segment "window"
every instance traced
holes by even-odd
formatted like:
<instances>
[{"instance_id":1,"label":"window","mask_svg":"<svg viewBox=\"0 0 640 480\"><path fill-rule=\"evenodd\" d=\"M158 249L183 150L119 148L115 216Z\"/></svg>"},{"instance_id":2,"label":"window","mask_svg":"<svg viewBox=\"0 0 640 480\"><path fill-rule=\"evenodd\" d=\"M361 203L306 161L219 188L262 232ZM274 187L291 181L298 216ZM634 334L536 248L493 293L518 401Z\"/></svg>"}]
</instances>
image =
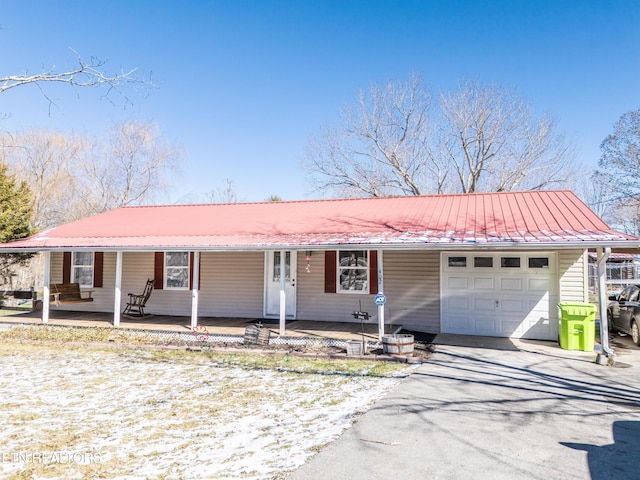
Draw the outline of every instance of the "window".
<instances>
[{"instance_id":1,"label":"window","mask_svg":"<svg viewBox=\"0 0 640 480\"><path fill-rule=\"evenodd\" d=\"M77 283L82 287L89 288L93 288L94 270L94 256L93 252L74 252L72 256L72 282Z\"/></svg>"},{"instance_id":2,"label":"window","mask_svg":"<svg viewBox=\"0 0 640 480\"><path fill-rule=\"evenodd\" d=\"M464 256L450 256L452 257L448 257L448 266L451 267L466 267L467 265L467 258Z\"/></svg>"},{"instance_id":3,"label":"window","mask_svg":"<svg viewBox=\"0 0 640 480\"><path fill-rule=\"evenodd\" d=\"M520 268L520 261L521 261L520 257L501 257L501 267L504 268Z\"/></svg>"},{"instance_id":4,"label":"window","mask_svg":"<svg viewBox=\"0 0 640 480\"><path fill-rule=\"evenodd\" d=\"M530 257L528 260L528 264L529 268L549 268L549 258L547 257Z\"/></svg>"},{"instance_id":5,"label":"window","mask_svg":"<svg viewBox=\"0 0 640 480\"><path fill-rule=\"evenodd\" d=\"M190 256L188 252L166 252L164 256L165 260L165 274L164 276L165 280L164 287L167 289L189 289L189 271L190 266L189 261Z\"/></svg>"},{"instance_id":6,"label":"window","mask_svg":"<svg viewBox=\"0 0 640 480\"><path fill-rule=\"evenodd\" d=\"M280 282L281 277L280 272L280 264L281 252L277 251L278 252L274 252L273 259L273 264L272 281L276 282ZM291 274L291 252L287 251L285 254L285 280L290 282Z\"/></svg>"},{"instance_id":7,"label":"window","mask_svg":"<svg viewBox=\"0 0 640 480\"><path fill-rule=\"evenodd\" d=\"M493 257L474 257L474 267L491 268L493 267Z\"/></svg>"},{"instance_id":8,"label":"window","mask_svg":"<svg viewBox=\"0 0 640 480\"><path fill-rule=\"evenodd\" d=\"M633 289L632 285L623 290L618 297L618 301L621 303L628 301L630 296L631 296Z\"/></svg>"},{"instance_id":9,"label":"window","mask_svg":"<svg viewBox=\"0 0 640 480\"><path fill-rule=\"evenodd\" d=\"M368 252L363 250L357 251L338 251L338 291L343 292L364 293L368 293L368 281L369 271Z\"/></svg>"}]
</instances>

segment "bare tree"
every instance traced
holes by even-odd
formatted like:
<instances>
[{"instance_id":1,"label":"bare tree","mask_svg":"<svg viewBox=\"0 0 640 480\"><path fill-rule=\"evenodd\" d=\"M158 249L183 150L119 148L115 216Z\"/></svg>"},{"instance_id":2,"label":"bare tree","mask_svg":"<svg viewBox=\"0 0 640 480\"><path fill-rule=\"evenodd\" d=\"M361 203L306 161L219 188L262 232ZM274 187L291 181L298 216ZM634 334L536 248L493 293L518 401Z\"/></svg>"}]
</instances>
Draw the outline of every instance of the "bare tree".
<instances>
[{"instance_id":1,"label":"bare tree","mask_svg":"<svg viewBox=\"0 0 640 480\"><path fill-rule=\"evenodd\" d=\"M516 92L496 86L466 82L455 93L444 93L440 95L440 109L443 119L439 142L440 148L438 152L455 175L458 186L452 185L453 190L465 193L480 191L503 191L535 189L542 189L565 184L573 174L572 162L574 155L562 133L556 133L555 121L546 115L536 119L530 107Z\"/></svg>"},{"instance_id":2,"label":"bare tree","mask_svg":"<svg viewBox=\"0 0 640 480\"><path fill-rule=\"evenodd\" d=\"M601 145L601 157L599 163L599 174L608 178L611 184L617 186L612 194L624 203L640 203L640 145L640 108L639 110L626 112L614 125L614 132L605 138Z\"/></svg>"},{"instance_id":3,"label":"bare tree","mask_svg":"<svg viewBox=\"0 0 640 480\"><path fill-rule=\"evenodd\" d=\"M0 163L10 166L15 175L30 186L32 200L33 224L36 230L51 227L68 221L73 218L70 214L77 203L77 179L73 172L78 173L77 167L82 156L86 155L89 150L89 143L87 139L73 134L65 134L55 131L34 130L14 135L5 134L0 137Z\"/></svg>"},{"instance_id":4,"label":"bare tree","mask_svg":"<svg viewBox=\"0 0 640 480\"><path fill-rule=\"evenodd\" d=\"M607 177L602 175L598 172L585 172L578 175L575 180L570 186L573 191L600 217L606 221L610 221L614 212L614 202L612 201L610 193L612 188Z\"/></svg>"},{"instance_id":5,"label":"bare tree","mask_svg":"<svg viewBox=\"0 0 640 480\"><path fill-rule=\"evenodd\" d=\"M350 196L417 195L427 193L494 191L521 189L540 189L564 184L571 177L574 154L563 134L557 132L555 122L548 115L536 119L527 103L514 92L491 85L465 83L456 92L439 94L437 107L432 106L430 93L423 85L419 75L413 75L408 83L388 82L385 87L372 86L368 94L360 93L356 106L343 110L339 124L325 129L319 138L310 138L303 166L307 169L315 189Z\"/></svg>"},{"instance_id":6,"label":"bare tree","mask_svg":"<svg viewBox=\"0 0 640 480\"><path fill-rule=\"evenodd\" d=\"M423 86L419 75L413 75L408 82L389 82L383 87L372 85L368 93L360 91L357 104L346 108L341 113L341 120L338 125L326 128L318 138L310 138L303 165L310 173L314 187L319 190L331 190L339 194L349 196L384 196L393 194L416 195L432 190L439 191L446 177L446 172L441 164L437 163L429 151L431 95Z\"/></svg>"},{"instance_id":7,"label":"bare tree","mask_svg":"<svg viewBox=\"0 0 640 480\"><path fill-rule=\"evenodd\" d=\"M237 203L241 201L238 196L237 189L234 181L230 178L226 178L221 181L221 185L216 188L211 190L205 194L206 201L210 203Z\"/></svg>"},{"instance_id":8,"label":"bare tree","mask_svg":"<svg viewBox=\"0 0 640 480\"><path fill-rule=\"evenodd\" d=\"M94 145L92 155L86 156L80 166L81 174L78 178L83 193L82 203L78 211L78 217L101 212L118 207L153 203L157 195L168 187L166 173L176 169L182 148L164 141L157 124L127 121L114 127L106 142Z\"/></svg>"},{"instance_id":9,"label":"bare tree","mask_svg":"<svg viewBox=\"0 0 640 480\"><path fill-rule=\"evenodd\" d=\"M179 146L169 144L161 137L157 125L150 123L125 122L119 125L105 138L93 138L72 133L66 134L54 131L29 131L12 135L6 134L0 137L0 164L6 164L17 177L31 186L35 229L46 228L121 206L153 202L157 195L167 190L167 172L177 168L181 151Z\"/></svg>"},{"instance_id":10,"label":"bare tree","mask_svg":"<svg viewBox=\"0 0 640 480\"><path fill-rule=\"evenodd\" d=\"M603 187L604 192L602 202L608 206L612 224L628 233L635 235L640 234L640 177L638 173L640 169L640 109L624 113L614 125L613 133L607 136L601 145L601 157L599 161L599 167L594 176Z\"/></svg>"},{"instance_id":11,"label":"bare tree","mask_svg":"<svg viewBox=\"0 0 640 480\"><path fill-rule=\"evenodd\" d=\"M44 88L44 84L51 83L65 84L74 88L95 87L106 87L104 98L110 98L110 94L115 91L119 94L129 103L128 97L124 93L123 89L136 89L147 88L153 85L150 78L146 79L140 76L137 69L123 70L117 73L107 73L104 69L106 62L92 56L88 62L83 60L75 51L77 65L59 71L55 66L34 74L25 73L12 75L0 76L0 93L25 85L34 85L38 87L51 106L56 104L47 94Z\"/></svg>"}]
</instances>

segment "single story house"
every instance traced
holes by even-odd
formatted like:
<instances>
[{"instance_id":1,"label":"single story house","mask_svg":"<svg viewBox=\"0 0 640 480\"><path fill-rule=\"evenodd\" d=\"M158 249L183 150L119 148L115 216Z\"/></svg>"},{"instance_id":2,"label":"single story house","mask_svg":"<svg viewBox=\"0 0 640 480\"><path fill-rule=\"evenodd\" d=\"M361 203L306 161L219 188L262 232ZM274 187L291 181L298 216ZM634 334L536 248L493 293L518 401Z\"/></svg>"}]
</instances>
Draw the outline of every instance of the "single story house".
<instances>
[{"instance_id":1,"label":"single story house","mask_svg":"<svg viewBox=\"0 0 640 480\"><path fill-rule=\"evenodd\" d=\"M588 252L638 251L640 239L611 229L570 191L561 190L274 202L124 207L47 230L28 238L0 244L0 252L45 252L45 263L42 320L47 323L50 308L56 308L49 298L51 285L76 282L93 292L93 301L64 305L65 310L113 312L113 324L118 327L128 292L141 292L148 279L155 279L155 288L145 308L151 314L190 316L194 327L200 317L279 318L281 334L285 332L287 319L355 322L353 311L371 311L370 322L378 322L382 333L385 323L415 331L554 340L558 337L558 301L588 301Z\"/></svg>"}]
</instances>

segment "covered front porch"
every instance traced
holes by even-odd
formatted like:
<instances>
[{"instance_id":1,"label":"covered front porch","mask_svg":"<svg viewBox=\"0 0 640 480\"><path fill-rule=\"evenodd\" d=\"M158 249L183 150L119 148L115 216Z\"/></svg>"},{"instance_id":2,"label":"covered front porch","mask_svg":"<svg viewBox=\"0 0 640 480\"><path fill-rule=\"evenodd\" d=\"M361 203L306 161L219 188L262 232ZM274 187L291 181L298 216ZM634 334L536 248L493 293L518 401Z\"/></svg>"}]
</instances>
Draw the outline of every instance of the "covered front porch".
<instances>
[{"instance_id":1,"label":"covered front porch","mask_svg":"<svg viewBox=\"0 0 640 480\"><path fill-rule=\"evenodd\" d=\"M194 332L200 335L205 332L213 341L218 336L222 339L226 336L231 337L244 337L247 326L260 325L270 330L272 337L278 337L279 329L279 321L257 318L199 317L196 330L191 327L191 316L151 315L141 319L121 317L119 329L141 330L190 334ZM372 342L378 342L378 325L371 323L347 323L320 321L301 321L293 320L286 323L286 337L297 339L336 340L345 342L350 340ZM95 327L100 328L113 327L113 314L104 312L86 312L51 309L47 325L74 327ZM0 324L25 324L42 325L42 311L32 311L0 316ZM397 325L385 325L385 331L391 333L402 329Z\"/></svg>"}]
</instances>

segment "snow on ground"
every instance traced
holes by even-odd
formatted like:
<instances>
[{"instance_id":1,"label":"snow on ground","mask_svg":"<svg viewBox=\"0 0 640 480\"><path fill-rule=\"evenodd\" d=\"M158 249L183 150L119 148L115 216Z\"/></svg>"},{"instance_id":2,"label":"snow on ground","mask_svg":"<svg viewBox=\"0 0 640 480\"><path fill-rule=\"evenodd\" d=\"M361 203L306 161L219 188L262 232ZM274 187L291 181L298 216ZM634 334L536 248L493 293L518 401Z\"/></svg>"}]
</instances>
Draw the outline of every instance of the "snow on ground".
<instances>
[{"instance_id":1,"label":"snow on ground","mask_svg":"<svg viewBox=\"0 0 640 480\"><path fill-rule=\"evenodd\" d=\"M144 352L136 351L40 346L12 349L9 343L0 355L0 477L5 478L186 478L190 479L237 478L268 479L297 468L320 448L335 439L363 412L398 383L400 379L361 376L289 373L275 370L215 366L210 363L166 360L162 361Z\"/></svg>"}]
</instances>

